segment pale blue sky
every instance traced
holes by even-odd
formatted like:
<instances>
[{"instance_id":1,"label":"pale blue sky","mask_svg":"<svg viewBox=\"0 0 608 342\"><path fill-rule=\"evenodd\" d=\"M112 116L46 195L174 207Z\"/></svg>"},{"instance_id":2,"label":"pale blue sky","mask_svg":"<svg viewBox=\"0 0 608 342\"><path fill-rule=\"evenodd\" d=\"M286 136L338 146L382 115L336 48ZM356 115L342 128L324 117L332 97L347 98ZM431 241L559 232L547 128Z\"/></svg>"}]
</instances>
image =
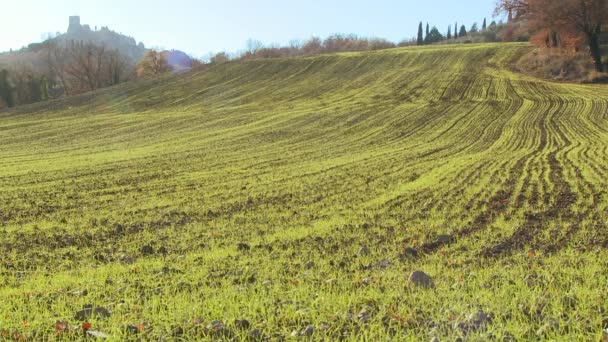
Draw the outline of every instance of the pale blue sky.
<instances>
[{"instance_id":1,"label":"pale blue sky","mask_svg":"<svg viewBox=\"0 0 608 342\"><path fill-rule=\"evenodd\" d=\"M395 42L415 36L419 21L429 22L444 31L456 21L470 26L474 21L480 24L485 16L491 21L495 0L332 0L312 0L300 1L278 0L124 0L86 1L64 0L55 1L43 0L3 0L0 22L0 51L19 48L31 42L39 41L45 32L66 32L69 15L80 15L82 23L92 26L107 26L116 31L132 36L150 47L175 48L200 57L212 52L226 51L233 52L244 48L247 38L254 38L266 44L273 43L285 44L292 39L306 39L314 35L324 37L334 33L352 33L362 36L383 37Z\"/></svg>"}]
</instances>

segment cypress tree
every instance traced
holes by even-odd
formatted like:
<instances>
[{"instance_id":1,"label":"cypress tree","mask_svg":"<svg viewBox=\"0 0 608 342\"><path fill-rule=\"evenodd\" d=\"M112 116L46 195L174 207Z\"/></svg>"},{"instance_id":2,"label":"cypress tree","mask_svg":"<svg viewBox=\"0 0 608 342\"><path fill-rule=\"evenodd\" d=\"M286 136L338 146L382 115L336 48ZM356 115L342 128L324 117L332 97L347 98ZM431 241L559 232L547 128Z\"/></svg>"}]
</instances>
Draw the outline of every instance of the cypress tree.
<instances>
[{"instance_id":1,"label":"cypress tree","mask_svg":"<svg viewBox=\"0 0 608 342\"><path fill-rule=\"evenodd\" d=\"M460 29L459 34L460 37L467 36L467 33L465 25L462 25Z\"/></svg>"},{"instance_id":2,"label":"cypress tree","mask_svg":"<svg viewBox=\"0 0 608 342\"><path fill-rule=\"evenodd\" d=\"M487 25L486 18L484 18L482 26L482 31L485 31L487 29Z\"/></svg>"},{"instance_id":3,"label":"cypress tree","mask_svg":"<svg viewBox=\"0 0 608 342\"><path fill-rule=\"evenodd\" d=\"M14 98L13 94L14 88L9 78L8 70L2 69L0 72L0 98L6 103L9 108L15 106Z\"/></svg>"},{"instance_id":4,"label":"cypress tree","mask_svg":"<svg viewBox=\"0 0 608 342\"><path fill-rule=\"evenodd\" d=\"M458 25L456 21L455 25L454 34L454 39L457 39L458 37Z\"/></svg>"},{"instance_id":5,"label":"cypress tree","mask_svg":"<svg viewBox=\"0 0 608 342\"><path fill-rule=\"evenodd\" d=\"M425 33L424 43L426 44L430 43L429 42L430 27L427 21L426 28L426 35Z\"/></svg>"},{"instance_id":6,"label":"cypress tree","mask_svg":"<svg viewBox=\"0 0 608 342\"><path fill-rule=\"evenodd\" d=\"M452 37L451 30L451 26L452 25L448 26L447 37L447 38L449 41Z\"/></svg>"},{"instance_id":7,"label":"cypress tree","mask_svg":"<svg viewBox=\"0 0 608 342\"><path fill-rule=\"evenodd\" d=\"M422 45L424 44L423 31L423 24L424 23L420 22L418 30L417 41L417 45Z\"/></svg>"}]
</instances>

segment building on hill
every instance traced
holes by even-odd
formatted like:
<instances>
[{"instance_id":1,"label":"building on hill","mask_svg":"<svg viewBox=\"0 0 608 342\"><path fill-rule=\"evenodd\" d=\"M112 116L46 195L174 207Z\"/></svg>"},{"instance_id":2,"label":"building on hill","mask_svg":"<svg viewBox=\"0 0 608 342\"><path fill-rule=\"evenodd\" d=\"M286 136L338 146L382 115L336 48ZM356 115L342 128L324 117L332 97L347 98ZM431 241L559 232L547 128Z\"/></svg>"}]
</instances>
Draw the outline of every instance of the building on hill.
<instances>
[{"instance_id":1,"label":"building on hill","mask_svg":"<svg viewBox=\"0 0 608 342\"><path fill-rule=\"evenodd\" d=\"M81 27L80 21L80 17L78 16L70 16L69 19L69 23L68 32L73 32L79 30Z\"/></svg>"},{"instance_id":2,"label":"building on hill","mask_svg":"<svg viewBox=\"0 0 608 342\"><path fill-rule=\"evenodd\" d=\"M68 29L66 33L54 38L67 44L71 41L82 42L90 42L99 45L104 45L108 48L116 50L128 58L131 64L135 65L144 56L146 49L143 43L137 43L135 39L121 34L111 30L106 26L102 27L100 31L96 31L91 30L90 26L85 24L83 25L79 16L70 16Z\"/></svg>"}]
</instances>

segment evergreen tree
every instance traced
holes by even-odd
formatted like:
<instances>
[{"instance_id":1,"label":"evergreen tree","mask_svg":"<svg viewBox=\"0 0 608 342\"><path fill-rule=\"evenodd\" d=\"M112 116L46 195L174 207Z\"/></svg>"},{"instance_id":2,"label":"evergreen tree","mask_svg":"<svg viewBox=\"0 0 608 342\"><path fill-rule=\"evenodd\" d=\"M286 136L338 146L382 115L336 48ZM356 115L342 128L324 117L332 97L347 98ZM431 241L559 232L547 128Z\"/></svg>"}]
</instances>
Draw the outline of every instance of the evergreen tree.
<instances>
[{"instance_id":1,"label":"evergreen tree","mask_svg":"<svg viewBox=\"0 0 608 342\"><path fill-rule=\"evenodd\" d=\"M427 21L426 28L426 34L424 40L425 44L428 44L429 42L430 27Z\"/></svg>"},{"instance_id":2,"label":"evergreen tree","mask_svg":"<svg viewBox=\"0 0 608 342\"><path fill-rule=\"evenodd\" d=\"M487 29L487 25L486 18L484 18L482 26L482 31L485 31Z\"/></svg>"},{"instance_id":3,"label":"evergreen tree","mask_svg":"<svg viewBox=\"0 0 608 342\"><path fill-rule=\"evenodd\" d=\"M467 36L467 31L465 25L462 25L459 32L459 37L462 37Z\"/></svg>"},{"instance_id":4,"label":"evergreen tree","mask_svg":"<svg viewBox=\"0 0 608 342\"><path fill-rule=\"evenodd\" d=\"M479 31L477 23L474 23L471 28L470 27L469 33L478 33Z\"/></svg>"},{"instance_id":5,"label":"evergreen tree","mask_svg":"<svg viewBox=\"0 0 608 342\"><path fill-rule=\"evenodd\" d=\"M424 44L423 31L423 24L424 23L420 22L418 30L417 41L417 45L422 45Z\"/></svg>"},{"instance_id":6,"label":"evergreen tree","mask_svg":"<svg viewBox=\"0 0 608 342\"><path fill-rule=\"evenodd\" d=\"M32 75L28 75L27 80L27 86L29 98L27 100L23 101L23 99L19 99L22 101L26 103L33 103L38 102L42 100L42 91L41 84L40 80L36 77Z\"/></svg>"},{"instance_id":7,"label":"evergreen tree","mask_svg":"<svg viewBox=\"0 0 608 342\"><path fill-rule=\"evenodd\" d=\"M447 37L447 38L449 41L452 37L451 30L451 26L452 25L448 26Z\"/></svg>"},{"instance_id":8,"label":"evergreen tree","mask_svg":"<svg viewBox=\"0 0 608 342\"><path fill-rule=\"evenodd\" d=\"M433 26L429 33L429 34L427 37L427 43L431 44L434 43L442 41L444 38L444 37L435 26Z\"/></svg>"},{"instance_id":9,"label":"evergreen tree","mask_svg":"<svg viewBox=\"0 0 608 342\"><path fill-rule=\"evenodd\" d=\"M14 95L13 97L14 88L9 78L8 71L3 68L0 72L0 98L10 107L14 107L15 103L14 102Z\"/></svg>"},{"instance_id":10,"label":"evergreen tree","mask_svg":"<svg viewBox=\"0 0 608 342\"><path fill-rule=\"evenodd\" d=\"M456 21L454 31L454 39L457 39L458 37L458 25Z\"/></svg>"}]
</instances>

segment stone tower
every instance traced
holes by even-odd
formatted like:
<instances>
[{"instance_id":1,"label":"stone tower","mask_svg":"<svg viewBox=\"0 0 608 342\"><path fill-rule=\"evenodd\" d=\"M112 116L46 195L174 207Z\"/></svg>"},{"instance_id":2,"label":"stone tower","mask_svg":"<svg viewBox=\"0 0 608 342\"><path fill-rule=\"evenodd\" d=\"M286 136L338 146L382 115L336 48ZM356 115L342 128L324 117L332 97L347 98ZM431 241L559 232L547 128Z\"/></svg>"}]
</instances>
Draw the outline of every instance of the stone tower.
<instances>
[{"instance_id":1,"label":"stone tower","mask_svg":"<svg viewBox=\"0 0 608 342\"><path fill-rule=\"evenodd\" d=\"M68 32L73 32L78 30L81 28L80 17L81 16L70 16L69 19L69 23Z\"/></svg>"}]
</instances>

